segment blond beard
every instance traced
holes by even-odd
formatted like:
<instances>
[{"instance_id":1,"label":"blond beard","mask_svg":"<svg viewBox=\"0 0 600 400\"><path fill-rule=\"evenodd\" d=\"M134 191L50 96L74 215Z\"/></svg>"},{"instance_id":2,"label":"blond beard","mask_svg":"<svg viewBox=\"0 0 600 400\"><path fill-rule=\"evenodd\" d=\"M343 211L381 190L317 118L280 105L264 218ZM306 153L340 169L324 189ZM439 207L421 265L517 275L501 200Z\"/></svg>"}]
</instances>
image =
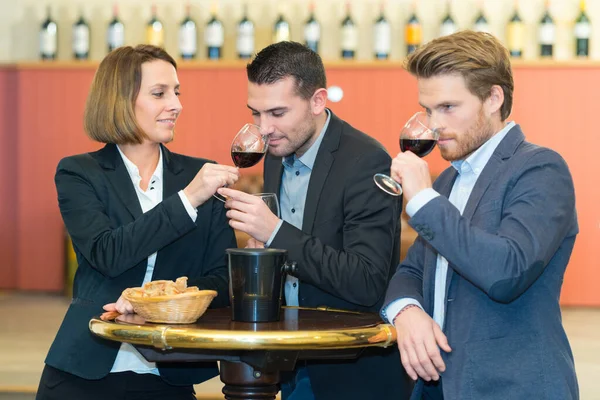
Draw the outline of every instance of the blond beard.
<instances>
[{"instance_id":1,"label":"blond beard","mask_svg":"<svg viewBox=\"0 0 600 400\"><path fill-rule=\"evenodd\" d=\"M494 135L491 119L485 117L482 106L479 111L476 124L470 128L468 130L463 137L463 143L457 143L457 149L452 151L445 150L440 146L440 150L442 157L447 161L452 161L463 160L478 149Z\"/></svg>"}]
</instances>

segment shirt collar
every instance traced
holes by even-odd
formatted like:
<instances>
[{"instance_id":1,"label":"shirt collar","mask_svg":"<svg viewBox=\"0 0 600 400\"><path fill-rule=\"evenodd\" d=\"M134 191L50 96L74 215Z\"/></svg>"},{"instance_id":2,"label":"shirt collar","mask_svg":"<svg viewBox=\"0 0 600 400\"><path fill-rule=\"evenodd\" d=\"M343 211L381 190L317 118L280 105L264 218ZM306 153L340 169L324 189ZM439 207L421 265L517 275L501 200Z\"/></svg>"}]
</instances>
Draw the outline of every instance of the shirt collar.
<instances>
[{"instance_id":1,"label":"shirt collar","mask_svg":"<svg viewBox=\"0 0 600 400\"><path fill-rule=\"evenodd\" d=\"M141 180L138 167L130 160L126 156L117 144L117 148L122 158L131 180L135 182ZM158 163L154 172L153 171L152 180L162 180L163 174L163 159L162 148L163 147L159 146L159 158Z\"/></svg>"},{"instance_id":2,"label":"shirt collar","mask_svg":"<svg viewBox=\"0 0 600 400\"><path fill-rule=\"evenodd\" d=\"M515 126L515 122L511 121L505 125L503 129L493 136L468 157L464 160L459 160L451 162L451 165L460 173L471 170L477 177L488 162L497 147L511 129Z\"/></svg>"},{"instance_id":3,"label":"shirt collar","mask_svg":"<svg viewBox=\"0 0 600 400\"><path fill-rule=\"evenodd\" d=\"M326 114L327 112L327 118L325 123L318 137L308 150L300 157L298 159L295 154L289 156L282 159L282 163L290 167L294 165L295 161L299 161L300 162L307 167L312 170L316 159L317 154L329 124L331 118L331 114L329 110L325 109Z\"/></svg>"}]
</instances>

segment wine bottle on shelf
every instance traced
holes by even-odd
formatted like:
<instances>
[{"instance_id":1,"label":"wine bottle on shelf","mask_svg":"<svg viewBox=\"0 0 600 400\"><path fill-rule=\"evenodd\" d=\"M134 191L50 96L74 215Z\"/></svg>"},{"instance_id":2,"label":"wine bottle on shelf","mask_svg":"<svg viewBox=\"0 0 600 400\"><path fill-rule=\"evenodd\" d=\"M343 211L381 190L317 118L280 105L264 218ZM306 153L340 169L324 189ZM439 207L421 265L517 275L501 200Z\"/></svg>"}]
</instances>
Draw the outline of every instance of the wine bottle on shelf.
<instances>
[{"instance_id":1,"label":"wine bottle on shelf","mask_svg":"<svg viewBox=\"0 0 600 400\"><path fill-rule=\"evenodd\" d=\"M274 25L273 34L273 43L276 43L284 41L290 41L290 26L281 11Z\"/></svg>"},{"instance_id":2,"label":"wine bottle on shelf","mask_svg":"<svg viewBox=\"0 0 600 400\"><path fill-rule=\"evenodd\" d=\"M355 57L357 48L358 40L358 29L356 25L352 19L350 2L348 1L346 4L346 16L342 22L341 29L341 57L344 59L352 59Z\"/></svg>"},{"instance_id":3,"label":"wine bottle on shelf","mask_svg":"<svg viewBox=\"0 0 600 400\"><path fill-rule=\"evenodd\" d=\"M196 58L197 52L197 26L191 15L191 5L189 0L186 5L186 9L185 16L180 25L179 30L179 50L181 58L185 60L190 60Z\"/></svg>"},{"instance_id":4,"label":"wine bottle on shelf","mask_svg":"<svg viewBox=\"0 0 600 400\"><path fill-rule=\"evenodd\" d=\"M589 57L589 44L591 32L591 23L586 13L586 7L585 0L580 0L580 13L576 21L574 31L576 44L576 56L586 58L584 57Z\"/></svg>"},{"instance_id":5,"label":"wine bottle on shelf","mask_svg":"<svg viewBox=\"0 0 600 400\"><path fill-rule=\"evenodd\" d=\"M405 37L407 49L407 54L411 54L413 52L421 45L422 39L422 27L416 13L416 0L413 2L412 13L405 27Z\"/></svg>"},{"instance_id":6,"label":"wine bottle on shelf","mask_svg":"<svg viewBox=\"0 0 600 400\"><path fill-rule=\"evenodd\" d=\"M218 17L218 12L217 3L212 2L211 10L211 18L206 25L205 34L205 41L207 48L207 58L216 60L221 58L224 41L224 25Z\"/></svg>"},{"instance_id":7,"label":"wine bottle on shelf","mask_svg":"<svg viewBox=\"0 0 600 400\"><path fill-rule=\"evenodd\" d=\"M318 52L321 30L320 25L315 16L315 4L313 0L310 4L310 13L309 17L304 26L304 33L305 45L313 51Z\"/></svg>"},{"instance_id":8,"label":"wine bottle on shelf","mask_svg":"<svg viewBox=\"0 0 600 400\"><path fill-rule=\"evenodd\" d=\"M109 52L115 49L124 45L124 38L125 40L124 31L124 24L120 20L118 16L118 6L116 2L113 6L113 18L110 22L108 26L107 33L107 44Z\"/></svg>"},{"instance_id":9,"label":"wine bottle on shelf","mask_svg":"<svg viewBox=\"0 0 600 400\"><path fill-rule=\"evenodd\" d=\"M373 33L373 39L374 55L376 59L388 59L391 51L391 28L389 23L385 16L385 11L384 2L381 0L380 7L380 14L374 24Z\"/></svg>"},{"instance_id":10,"label":"wine bottle on shelf","mask_svg":"<svg viewBox=\"0 0 600 400\"><path fill-rule=\"evenodd\" d=\"M254 24L248 17L248 10L246 2L244 5L243 17L239 22L237 26L237 33L236 46L238 57L241 59L247 59L251 58L254 52L254 48L255 34Z\"/></svg>"},{"instance_id":11,"label":"wine bottle on shelf","mask_svg":"<svg viewBox=\"0 0 600 400\"><path fill-rule=\"evenodd\" d=\"M89 58L90 46L90 28L84 16L83 11L81 9L79 19L74 23L72 31L72 45L73 57L78 60L86 60Z\"/></svg>"},{"instance_id":12,"label":"wine bottle on shelf","mask_svg":"<svg viewBox=\"0 0 600 400\"><path fill-rule=\"evenodd\" d=\"M159 47L164 47L164 27L162 23L157 16L157 9L156 4L152 4L152 15L150 20L146 26L146 43Z\"/></svg>"},{"instance_id":13,"label":"wine bottle on shelf","mask_svg":"<svg viewBox=\"0 0 600 400\"><path fill-rule=\"evenodd\" d=\"M524 42L524 24L519 14L518 5L518 0L515 0L514 11L513 15L509 21L507 28L507 46L511 57L516 58L520 58L523 56Z\"/></svg>"},{"instance_id":14,"label":"wine bottle on shelf","mask_svg":"<svg viewBox=\"0 0 600 400\"><path fill-rule=\"evenodd\" d=\"M478 15L474 23L473 30L477 32L482 32L491 33L491 31L490 26L486 17L485 16L483 5L483 0L479 0L479 6L480 10Z\"/></svg>"},{"instance_id":15,"label":"wine bottle on shelf","mask_svg":"<svg viewBox=\"0 0 600 400\"><path fill-rule=\"evenodd\" d=\"M40 54L41 60L53 60L57 58L58 42L58 27L51 14L51 7L47 5L47 16L41 26L39 36Z\"/></svg>"},{"instance_id":16,"label":"wine bottle on shelf","mask_svg":"<svg viewBox=\"0 0 600 400\"><path fill-rule=\"evenodd\" d=\"M450 0L447 0L447 10L446 14L441 23L439 36L443 36L450 35L457 32L458 28L451 14L451 4Z\"/></svg>"},{"instance_id":17,"label":"wine bottle on shelf","mask_svg":"<svg viewBox=\"0 0 600 400\"><path fill-rule=\"evenodd\" d=\"M550 1L546 0L545 12L540 22L539 31L540 53L540 57L553 57L553 50L556 38L556 26L552 17L550 13Z\"/></svg>"}]
</instances>

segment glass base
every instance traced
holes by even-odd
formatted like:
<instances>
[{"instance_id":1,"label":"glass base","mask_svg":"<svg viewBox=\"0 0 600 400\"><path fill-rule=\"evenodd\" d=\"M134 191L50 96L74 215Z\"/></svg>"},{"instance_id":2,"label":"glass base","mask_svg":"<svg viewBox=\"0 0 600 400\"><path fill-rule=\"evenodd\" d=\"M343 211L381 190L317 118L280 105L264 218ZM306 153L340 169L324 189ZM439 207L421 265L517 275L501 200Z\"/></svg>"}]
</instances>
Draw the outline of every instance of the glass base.
<instances>
[{"instance_id":1,"label":"glass base","mask_svg":"<svg viewBox=\"0 0 600 400\"><path fill-rule=\"evenodd\" d=\"M382 190L390 195L395 196L400 196L403 192L401 185L388 176L380 173L375 174L373 178L376 185Z\"/></svg>"},{"instance_id":2,"label":"glass base","mask_svg":"<svg viewBox=\"0 0 600 400\"><path fill-rule=\"evenodd\" d=\"M223 196L218 193L214 193L216 194L213 194L213 198L214 197L222 202L226 202L227 198Z\"/></svg>"}]
</instances>

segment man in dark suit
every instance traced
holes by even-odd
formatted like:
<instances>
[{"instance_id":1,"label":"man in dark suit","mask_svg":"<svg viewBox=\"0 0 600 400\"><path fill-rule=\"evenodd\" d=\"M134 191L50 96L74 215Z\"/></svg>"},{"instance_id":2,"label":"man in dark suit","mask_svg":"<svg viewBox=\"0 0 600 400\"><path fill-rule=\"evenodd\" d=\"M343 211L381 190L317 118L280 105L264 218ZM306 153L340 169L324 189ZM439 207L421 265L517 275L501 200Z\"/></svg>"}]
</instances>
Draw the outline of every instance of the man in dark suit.
<instances>
[{"instance_id":1,"label":"man in dark suit","mask_svg":"<svg viewBox=\"0 0 600 400\"><path fill-rule=\"evenodd\" d=\"M326 107L327 94L324 68L319 55L299 43L281 42L264 48L248 66L248 106L255 120L270 138L269 150L264 169L264 191L277 193L280 199L281 219L274 215L258 197L229 189L219 189L220 193L230 197L226 203L231 226L252 235L249 246L263 245L288 250L288 259L298 263L297 277L288 276L285 287L286 304L309 307L326 306L340 309L374 312L381 306L386 286L399 255L399 199L385 194L375 186L372 175L389 171L390 157L378 142L344 122ZM283 399L381 399L393 392L396 399L408 398L409 382L404 377L397 350L388 349L367 349L358 360L302 363L282 385Z\"/></svg>"},{"instance_id":2,"label":"man in dark suit","mask_svg":"<svg viewBox=\"0 0 600 400\"><path fill-rule=\"evenodd\" d=\"M465 31L437 39L417 50L408 60L406 69L418 80L419 101L430 117L430 127L439 131L438 146L443 157L453 163L432 185L427 163L410 152L400 153L392 162L392 177L402 184L411 225L419 235L390 283L382 313L396 327L402 362L411 378L418 379L412 399L537 399L578 399L578 389L572 353L562 325L559 298L564 274L578 231L573 183L566 163L556 152L527 142L519 126L507 120L511 110L514 85L508 52L497 39L488 34Z\"/></svg>"}]
</instances>

